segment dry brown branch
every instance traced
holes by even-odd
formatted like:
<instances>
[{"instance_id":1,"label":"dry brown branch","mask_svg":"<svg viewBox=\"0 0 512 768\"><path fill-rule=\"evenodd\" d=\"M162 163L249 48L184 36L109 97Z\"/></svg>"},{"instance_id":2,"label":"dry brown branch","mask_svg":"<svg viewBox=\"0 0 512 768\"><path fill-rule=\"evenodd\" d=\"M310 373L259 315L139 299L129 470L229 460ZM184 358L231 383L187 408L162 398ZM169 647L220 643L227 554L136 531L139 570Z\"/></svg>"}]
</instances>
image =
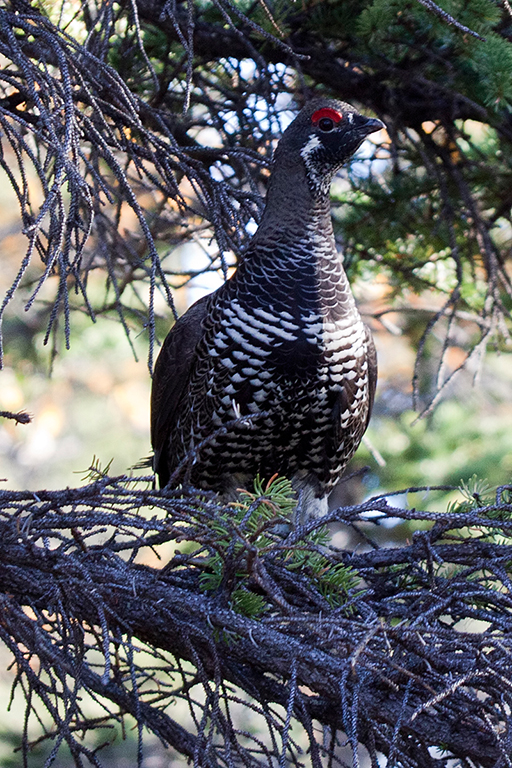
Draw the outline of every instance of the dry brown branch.
<instances>
[{"instance_id":1,"label":"dry brown branch","mask_svg":"<svg viewBox=\"0 0 512 768\"><path fill-rule=\"evenodd\" d=\"M8 411L0 411L0 418L5 418L13 420L20 424L27 424L31 422L31 418L29 414L23 411L15 413Z\"/></svg>"}]
</instances>

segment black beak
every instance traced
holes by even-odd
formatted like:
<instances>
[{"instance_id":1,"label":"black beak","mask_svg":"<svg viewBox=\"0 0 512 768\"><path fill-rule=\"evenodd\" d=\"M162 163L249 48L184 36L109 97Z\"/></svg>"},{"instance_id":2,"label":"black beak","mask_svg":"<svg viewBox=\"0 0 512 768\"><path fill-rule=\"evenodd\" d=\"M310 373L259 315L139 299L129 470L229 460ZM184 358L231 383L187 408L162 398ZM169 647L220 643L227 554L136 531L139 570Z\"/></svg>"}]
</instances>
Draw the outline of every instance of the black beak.
<instances>
[{"instance_id":1,"label":"black beak","mask_svg":"<svg viewBox=\"0 0 512 768\"><path fill-rule=\"evenodd\" d=\"M384 123L380 119L362 116L358 114L355 120L355 124L358 130L361 134L368 135L381 129L386 127Z\"/></svg>"}]
</instances>

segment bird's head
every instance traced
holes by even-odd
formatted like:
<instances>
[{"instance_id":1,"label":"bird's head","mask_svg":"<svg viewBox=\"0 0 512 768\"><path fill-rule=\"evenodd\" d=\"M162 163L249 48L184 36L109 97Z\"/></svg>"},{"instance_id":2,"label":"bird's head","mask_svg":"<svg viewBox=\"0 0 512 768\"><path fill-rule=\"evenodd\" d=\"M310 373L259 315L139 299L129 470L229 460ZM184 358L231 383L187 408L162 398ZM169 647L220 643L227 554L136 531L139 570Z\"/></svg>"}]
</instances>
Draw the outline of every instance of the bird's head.
<instances>
[{"instance_id":1,"label":"bird's head","mask_svg":"<svg viewBox=\"0 0 512 768\"><path fill-rule=\"evenodd\" d=\"M315 99L305 106L285 131L276 151L275 163L287 165L301 163L304 168L309 187L314 194L327 194L334 175L345 162L352 156L368 135L386 126L378 119L364 116L351 106L341 101L329 99Z\"/></svg>"}]
</instances>

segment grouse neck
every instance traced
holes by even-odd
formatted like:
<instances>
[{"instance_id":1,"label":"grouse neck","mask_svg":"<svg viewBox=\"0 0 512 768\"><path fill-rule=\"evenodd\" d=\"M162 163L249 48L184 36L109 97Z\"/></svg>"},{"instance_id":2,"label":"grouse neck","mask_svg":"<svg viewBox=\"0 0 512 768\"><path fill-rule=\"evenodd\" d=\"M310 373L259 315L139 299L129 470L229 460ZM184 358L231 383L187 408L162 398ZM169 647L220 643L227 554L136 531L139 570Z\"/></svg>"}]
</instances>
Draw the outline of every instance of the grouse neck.
<instances>
[{"instance_id":1,"label":"grouse neck","mask_svg":"<svg viewBox=\"0 0 512 768\"><path fill-rule=\"evenodd\" d=\"M308 243L313 240L318 244L322 241L324 246L336 253L332 221L329 194L311 189L304 170L300 170L280 167L275 169L270 181L265 208L260 225L253 239L252 245L267 245L271 243L284 243L293 244Z\"/></svg>"}]
</instances>

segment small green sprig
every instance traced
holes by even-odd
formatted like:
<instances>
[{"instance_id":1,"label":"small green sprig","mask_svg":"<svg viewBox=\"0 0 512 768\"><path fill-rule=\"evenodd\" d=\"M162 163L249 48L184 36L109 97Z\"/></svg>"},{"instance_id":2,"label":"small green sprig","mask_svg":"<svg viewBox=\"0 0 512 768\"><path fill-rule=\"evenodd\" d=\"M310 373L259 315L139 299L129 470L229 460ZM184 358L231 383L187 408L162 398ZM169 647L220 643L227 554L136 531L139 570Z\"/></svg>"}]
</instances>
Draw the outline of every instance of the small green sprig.
<instances>
[{"instance_id":1,"label":"small green sprig","mask_svg":"<svg viewBox=\"0 0 512 768\"><path fill-rule=\"evenodd\" d=\"M114 460L113 458L103 467L99 458L97 458L94 454L91 463L91 464L87 470L80 471L77 473L82 475L82 482L93 482L109 476L111 466Z\"/></svg>"},{"instance_id":2,"label":"small green sprig","mask_svg":"<svg viewBox=\"0 0 512 768\"><path fill-rule=\"evenodd\" d=\"M474 505L481 505L484 499L492 495L493 489L485 479L479 479L475 472L468 481L461 480L459 490L465 499L469 501Z\"/></svg>"},{"instance_id":3,"label":"small green sprig","mask_svg":"<svg viewBox=\"0 0 512 768\"><path fill-rule=\"evenodd\" d=\"M205 560L206 569L200 576L200 587L206 591L214 591L220 588L224 576L226 559L228 555L238 563L234 578L235 586L231 591L230 604L234 611L255 619L266 611L269 605L265 597L251 590L248 583L250 579L247 557L242 556L250 550L260 554L276 543L275 527L281 525L290 525L297 500L296 494L288 480L275 475L265 484L258 474L254 481L254 491L242 490L237 501L231 503L217 514L212 529L216 535L215 546L216 552Z\"/></svg>"},{"instance_id":4,"label":"small green sprig","mask_svg":"<svg viewBox=\"0 0 512 768\"><path fill-rule=\"evenodd\" d=\"M216 535L215 546L216 551L204 561L206 568L200 577L201 589L214 592L221 587L225 575L227 558L236 563L236 567L230 597L230 605L235 611L255 619L269 609L270 605L266 597L251 590L249 560L264 554L279 543L279 528L291 527L297 503L297 495L288 479L274 475L266 484L258 475L254 482L254 491L242 490L237 501L230 504L216 516L212 527ZM311 579L312 584L333 608L343 605L358 583L358 575L353 569L339 563L333 564L320 549L328 544L330 536L326 526L315 530L297 545L292 545L284 554L284 563L287 569L300 572Z\"/></svg>"},{"instance_id":5,"label":"small green sprig","mask_svg":"<svg viewBox=\"0 0 512 768\"><path fill-rule=\"evenodd\" d=\"M358 573L352 568L341 563L334 564L318 549L328 544L330 537L328 529L324 526L314 531L308 538L312 545L316 545L314 549L308 549L306 545L300 549L291 549L287 556L287 569L299 571L309 576L317 589L332 607L338 607L346 603L351 591L355 589L359 581Z\"/></svg>"}]
</instances>

